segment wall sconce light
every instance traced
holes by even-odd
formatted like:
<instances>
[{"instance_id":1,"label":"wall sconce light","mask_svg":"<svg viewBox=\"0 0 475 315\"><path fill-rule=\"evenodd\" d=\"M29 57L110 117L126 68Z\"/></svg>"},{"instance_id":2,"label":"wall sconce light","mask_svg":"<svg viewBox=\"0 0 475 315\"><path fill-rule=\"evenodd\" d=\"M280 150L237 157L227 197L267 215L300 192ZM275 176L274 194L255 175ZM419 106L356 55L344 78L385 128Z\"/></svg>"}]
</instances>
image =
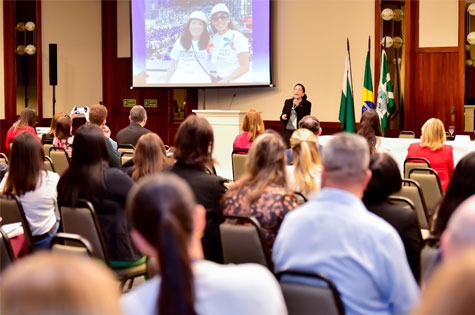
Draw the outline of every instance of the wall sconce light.
<instances>
[{"instance_id":1,"label":"wall sconce light","mask_svg":"<svg viewBox=\"0 0 475 315\"><path fill-rule=\"evenodd\" d=\"M21 34L19 37L19 44L16 49L17 54L22 55L26 54L30 55L34 55L36 52L36 26L34 22L30 21L25 23L21 22L17 23L16 27L16 31L23 34L23 40L21 40ZM30 43L27 42L30 37Z\"/></svg>"}]
</instances>

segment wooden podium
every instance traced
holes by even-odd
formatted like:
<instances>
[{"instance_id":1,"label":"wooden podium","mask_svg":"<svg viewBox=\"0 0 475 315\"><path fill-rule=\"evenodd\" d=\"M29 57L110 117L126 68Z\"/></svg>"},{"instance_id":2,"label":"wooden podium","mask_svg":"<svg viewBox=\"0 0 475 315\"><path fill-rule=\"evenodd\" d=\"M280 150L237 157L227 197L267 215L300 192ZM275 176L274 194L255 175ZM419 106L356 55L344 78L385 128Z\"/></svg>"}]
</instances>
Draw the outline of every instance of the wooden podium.
<instances>
[{"instance_id":1,"label":"wooden podium","mask_svg":"<svg viewBox=\"0 0 475 315\"><path fill-rule=\"evenodd\" d=\"M240 129L245 113L244 111L234 110L192 110L197 116L206 118L212 126L214 134L214 141L213 156L216 161L215 169L218 175L228 179L233 179L231 154L233 149L233 142L236 136L240 133Z\"/></svg>"}]
</instances>

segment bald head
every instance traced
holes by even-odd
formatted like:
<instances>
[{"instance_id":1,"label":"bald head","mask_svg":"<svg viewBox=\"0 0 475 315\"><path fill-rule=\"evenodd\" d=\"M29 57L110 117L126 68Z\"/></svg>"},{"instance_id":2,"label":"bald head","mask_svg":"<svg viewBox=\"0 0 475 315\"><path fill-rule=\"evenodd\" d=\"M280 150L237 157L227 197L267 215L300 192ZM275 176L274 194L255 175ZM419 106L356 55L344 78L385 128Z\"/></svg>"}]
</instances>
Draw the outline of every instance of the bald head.
<instances>
[{"instance_id":1,"label":"bald head","mask_svg":"<svg viewBox=\"0 0 475 315\"><path fill-rule=\"evenodd\" d=\"M470 248L475 248L475 195L473 195L460 204L452 215L448 223L447 227L442 236L441 243L444 259L450 260L459 255L460 252Z\"/></svg>"}]
</instances>

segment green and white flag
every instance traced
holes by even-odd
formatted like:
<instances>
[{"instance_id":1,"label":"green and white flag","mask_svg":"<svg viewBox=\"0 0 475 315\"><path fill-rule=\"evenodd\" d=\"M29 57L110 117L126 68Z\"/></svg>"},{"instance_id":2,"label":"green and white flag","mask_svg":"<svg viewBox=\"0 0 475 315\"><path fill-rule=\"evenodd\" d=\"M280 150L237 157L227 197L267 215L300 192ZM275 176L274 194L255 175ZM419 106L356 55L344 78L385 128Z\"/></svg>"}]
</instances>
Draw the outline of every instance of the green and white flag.
<instances>
[{"instance_id":1,"label":"green and white flag","mask_svg":"<svg viewBox=\"0 0 475 315\"><path fill-rule=\"evenodd\" d=\"M389 126L389 114L394 113L395 107L393 91L387 61L387 56L384 48L382 51L380 73L380 79L378 89L377 106L377 110L380 120L381 128L383 135Z\"/></svg>"},{"instance_id":2,"label":"green and white flag","mask_svg":"<svg viewBox=\"0 0 475 315\"><path fill-rule=\"evenodd\" d=\"M339 119L342 124L342 130L346 132L355 133L355 117L354 110L353 93L351 83L351 68L349 55L347 53L346 62L346 66L344 76L341 98L339 115Z\"/></svg>"}]
</instances>

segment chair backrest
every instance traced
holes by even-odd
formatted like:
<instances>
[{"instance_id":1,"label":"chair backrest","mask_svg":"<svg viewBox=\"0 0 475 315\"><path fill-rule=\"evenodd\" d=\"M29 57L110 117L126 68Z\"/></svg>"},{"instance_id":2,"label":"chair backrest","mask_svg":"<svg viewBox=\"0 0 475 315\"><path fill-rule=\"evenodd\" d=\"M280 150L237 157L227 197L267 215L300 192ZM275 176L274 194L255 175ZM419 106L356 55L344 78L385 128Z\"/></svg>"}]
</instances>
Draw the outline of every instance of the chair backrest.
<instances>
[{"instance_id":1,"label":"chair backrest","mask_svg":"<svg viewBox=\"0 0 475 315\"><path fill-rule=\"evenodd\" d=\"M15 258L10 242L10 241L7 235L2 229L0 226L0 272L1 272L14 262Z\"/></svg>"},{"instance_id":2,"label":"chair backrest","mask_svg":"<svg viewBox=\"0 0 475 315\"><path fill-rule=\"evenodd\" d=\"M308 201L308 200L302 193L295 191L293 193L296 198L299 205L301 205Z\"/></svg>"},{"instance_id":3,"label":"chair backrest","mask_svg":"<svg viewBox=\"0 0 475 315\"><path fill-rule=\"evenodd\" d=\"M411 208L409 209L415 210L415 206L414 204L409 198L401 196L391 196L388 198L390 203L393 204L401 206L407 208Z\"/></svg>"},{"instance_id":4,"label":"chair backrest","mask_svg":"<svg viewBox=\"0 0 475 315\"><path fill-rule=\"evenodd\" d=\"M338 289L332 281L320 274L316 273L305 272L290 270L280 272L276 274L281 287L288 311L288 315L313 315L317 314L328 315L341 315L345 314L343 303Z\"/></svg>"},{"instance_id":5,"label":"chair backrest","mask_svg":"<svg viewBox=\"0 0 475 315\"><path fill-rule=\"evenodd\" d=\"M52 157L46 156L44 156L44 161L45 169L48 171L56 172L54 166L54 164L51 158Z\"/></svg>"},{"instance_id":6,"label":"chair backrest","mask_svg":"<svg viewBox=\"0 0 475 315\"><path fill-rule=\"evenodd\" d=\"M132 152L132 156L135 150L135 147L131 144L120 144L122 145L118 145L118 149L119 154L122 154L124 152Z\"/></svg>"},{"instance_id":7,"label":"chair backrest","mask_svg":"<svg viewBox=\"0 0 475 315\"><path fill-rule=\"evenodd\" d=\"M14 195L10 195L0 194L0 217L2 217L2 221L0 224L9 224L19 222L21 222L26 240L27 242L28 250L31 254L35 249L35 245L31 230L29 224L22 206L20 201L18 197Z\"/></svg>"},{"instance_id":8,"label":"chair backrest","mask_svg":"<svg viewBox=\"0 0 475 315\"><path fill-rule=\"evenodd\" d=\"M134 157L134 151L122 151L120 155L120 161L122 166L125 166L123 165Z\"/></svg>"},{"instance_id":9,"label":"chair backrest","mask_svg":"<svg viewBox=\"0 0 475 315\"><path fill-rule=\"evenodd\" d=\"M233 180L236 181L245 173L246 169L246 162L248 154L248 150L234 150L232 153L232 162L233 176Z\"/></svg>"},{"instance_id":10,"label":"chair backrest","mask_svg":"<svg viewBox=\"0 0 475 315\"><path fill-rule=\"evenodd\" d=\"M410 157L412 158L407 158L405 159L403 168L404 174L404 178L409 178L409 173L411 169L416 168L425 167L429 167L430 169L430 163L427 159L420 157Z\"/></svg>"},{"instance_id":11,"label":"chair backrest","mask_svg":"<svg viewBox=\"0 0 475 315\"><path fill-rule=\"evenodd\" d=\"M60 176L66 171L69 166L69 159L66 152L63 148L54 147L50 147L49 155L53 163L55 170Z\"/></svg>"},{"instance_id":12,"label":"chair backrest","mask_svg":"<svg viewBox=\"0 0 475 315\"><path fill-rule=\"evenodd\" d=\"M415 133L414 131L404 130L400 132L399 137L400 138L405 138L414 139L415 137Z\"/></svg>"},{"instance_id":13,"label":"chair backrest","mask_svg":"<svg viewBox=\"0 0 475 315\"><path fill-rule=\"evenodd\" d=\"M63 232L77 234L89 241L92 247L93 256L103 260L110 266L110 262L108 253L98 219L93 206L91 203L85 200L78 200L75 207L62 205L60 207L60 213L63 230Z\"/></svg>"},{"instance_id":14,"label":"chair backrest","mask_svg":"<svg viewBox=\"0 0 475 315\"><path fill-rule=\"evenodd\" d=\"M9 161L7 156L3 153L0 153L0 163L3 163L8 165Z\"/></svg>"},{"instance_id":15,"label":"chair backrest","mask_svg":"<svg viewBox=\"0 0 475 315\"><path fill-rule=\"evenodd\" d=\"M412 201L414 205L417 215L419 223L421 229L428 229L429 227L428 222L428 218L427 209L423 193L421 188L419 184L415 181L411 179L403 179L403 184L401 190L392 196L400 196L405 197Z\"/></svg>"},{"instance_id":16,"label":"chair backrest","mask_svg":"<svg viewBox=\"0 0 475 315\"><path fill-rule=\"evenodd\" d=\"M50 151L53 146L52 144L43 144L44 154L48 156L49 156Z\"/></svg>"},{"instance_id":17,"label":"chair backrest","mask_svg":"<svg viewBox=\"0 0 475 315\"><path fill-rule=\"evenodd\" d=\"M408 178L414 180L419 183L423 193L427 208L429 217L432 214L435 208L442 198L443 196L443 191L439 175L434 169L430 168L424 168L418 167L410 170Z\"/></svg>"},{"instance_id":18,"label":"chair backrest","mask_svg":"<svg viewBox=\"0 0 475 315\"><path fill-rule=\"evenodd\" d=\"M77 234L60 232L58 233L52 238L50 247L53 252L64 254L68 254L84 256L93 256L93 251L91 243L83 237Z\"/></svg>"},{"instance_id":19,"label":"chair backrest","mask_svg":"<svg viewBox=\"0 0 475 315\"><path fill-rule=\"evenodd\" d=\"M225 215L224 218L228 220L220 225L220 230L223 252L224 263L257 263L272 269L272 262L270 258L269 251L262 235L259 222L254 217L249 217L229 215Z\"/></svg>"}]
</instances>

